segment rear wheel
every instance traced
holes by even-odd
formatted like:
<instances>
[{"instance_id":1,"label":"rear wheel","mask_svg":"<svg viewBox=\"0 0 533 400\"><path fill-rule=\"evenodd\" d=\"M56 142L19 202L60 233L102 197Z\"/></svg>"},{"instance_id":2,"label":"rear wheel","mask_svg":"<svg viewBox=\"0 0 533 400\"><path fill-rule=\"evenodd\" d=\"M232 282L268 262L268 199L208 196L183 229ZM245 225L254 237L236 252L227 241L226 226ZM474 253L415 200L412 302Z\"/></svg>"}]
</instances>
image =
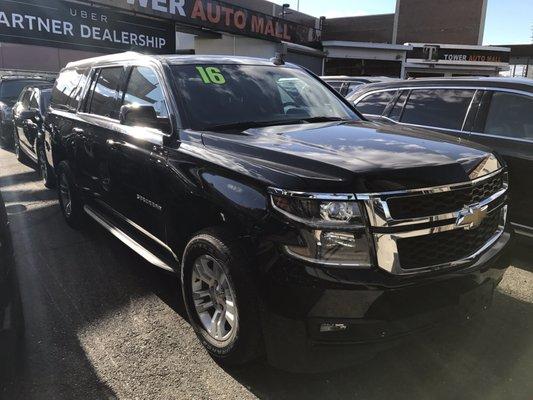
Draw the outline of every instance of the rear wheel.
<instances>
[{"instance_id":1,"label":"rear wheel","mask_svg":"<svg viewBox=\"0 0 533 400\"><path fill-rule=\"evenodd\" d=\"M48 163L46 156L44 144L38 144L37 151L39 168L42 180L46 188L53 188L55 183L55 179L54 172Z\"/></svg>"},{"instance_id":2,"label":"rear wheel","mask_svg":"<svg viewBox=\"0 0 533 400\"><path fill-rule=\"evenodd\" d=\"M65 160L59 164L57 173L58 181L57 189L60 206L64 217L69 226L76 229L81 228L84 218L83 203L75 185L72 172L67 162Z\"/></svg>"},{"instance_id":3,"label":"rear wheel","mask_svg":"<svg viewBox=\"0 0 533 400\"><path fill-rule=\"evenodd\" d=\"M201 342L213 358L226 365L242 365L259 357L263 351L258 301L249 272L250 265L245 254L232 237L223 231L214 229L201 232L191 239L185 250L183 261L182 288L184 300L191 324Z\"/></svg>"}]
</instances>

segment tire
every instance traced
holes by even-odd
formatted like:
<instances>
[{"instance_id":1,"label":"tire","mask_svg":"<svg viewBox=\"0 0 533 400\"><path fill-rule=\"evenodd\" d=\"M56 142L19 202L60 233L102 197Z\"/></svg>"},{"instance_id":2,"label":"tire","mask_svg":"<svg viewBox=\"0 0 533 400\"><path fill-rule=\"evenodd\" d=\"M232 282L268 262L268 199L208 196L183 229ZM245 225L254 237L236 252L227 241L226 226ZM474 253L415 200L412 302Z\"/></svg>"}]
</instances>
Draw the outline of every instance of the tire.
<instances>
[{"instance_id":1,"label":"tire","mask_svg":"<svg viewBox=\"0 0 533 400\"><path fill-rule=\"evenodd\" d=\"M259 302L248 269L250 264L244 252L233 237L221 229L208 229L200 232L189 241L184 252L182 266L182 292L190 323L202 344L216 361L227 366L243 365L260 357L263 353L263 342L261 332L261 323L259 315ZM217 306L219 312L217 320L221 329L212 329L210 334L208 327L217 311ZM211 287L202 279L213 280L215 276ZM215 272L221 269L226 279L220 275ZM215 274L206 273L205 265ZM206 307L209 302L213 303L213 307ZM225 292L220 300L220 291ZM234 317L232 326L230 314ZM206 312L199 312L204 307ZM204 271L199 273L199 268Z\"/></svg>"},{"instance_id":2,"label":"tire","mask_svg":"<svg viewBox=\"0 0 533 400\"><path fill-rule=\"evenodd\" d=\"M69 165L66 161L62 161L58 166L57 171L57 191L61 210L67 224L74 229L80 229L83 224L85 216L83 209L83 203L75 184L74 177Z\"/></svg>"},{"instance_id":3,"label":"tire","mask_svg":"<svg viewBox=\"0 0 533 400\"><path fill-rule=\"evenodd\" d=\"M55 185L55 174L53 170L48 163L45 152L45 143L40 143L37 147L37 153L39 169L42 181L45 187L49 188L53 188Z\"/></svg>"}]
</instances>

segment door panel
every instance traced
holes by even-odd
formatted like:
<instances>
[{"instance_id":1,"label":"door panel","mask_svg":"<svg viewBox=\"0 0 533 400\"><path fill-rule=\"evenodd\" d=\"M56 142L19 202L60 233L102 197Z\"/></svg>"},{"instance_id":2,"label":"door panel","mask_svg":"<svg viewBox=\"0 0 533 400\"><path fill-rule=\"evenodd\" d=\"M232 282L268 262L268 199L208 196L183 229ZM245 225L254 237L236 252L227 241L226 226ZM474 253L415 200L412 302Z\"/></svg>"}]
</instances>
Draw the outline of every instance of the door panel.
<instances>
[{"instance_id":1,"label":"door panel","mask_svg":"<svg viewBox=\"0 0 533 400\"><path fill-rule=\"evenodd\" d=\"M531 210L531 199L533 195L533 187L531 181L533 174L533 112L533 97L506 92L488 91L483 97L474 128L471 134L471 140L481 143L493 149L503 157L508 164L510 184L510 218L512 222L528 226L533 228L533 214Z\"/></svg>"}]
</instances>

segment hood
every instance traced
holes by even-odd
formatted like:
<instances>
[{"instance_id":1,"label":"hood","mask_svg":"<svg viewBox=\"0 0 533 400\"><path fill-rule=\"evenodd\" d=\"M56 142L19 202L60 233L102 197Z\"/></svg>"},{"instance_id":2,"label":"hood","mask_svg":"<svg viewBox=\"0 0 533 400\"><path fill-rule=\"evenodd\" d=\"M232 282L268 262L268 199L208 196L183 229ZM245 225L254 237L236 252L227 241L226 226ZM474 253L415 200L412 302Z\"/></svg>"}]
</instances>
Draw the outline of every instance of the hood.
<instances>
[{"instance_id":1,"label":"hood","mask_svg":"<svg viewBox=\"0 0 533 400\"><path fill-rule=\"evenodd\" d=\"M204 145L244 157L253 158L255 162L299 177L303 190L323 191L330 190L337 191L344 190L362 192L371 192L410 189L469 181L471 174L481 162L491 156L491 152L482 147L451 136L425 130L398 126L392 126L366 121L346 123L342 122L280 126L250 129L238 134L203 132Z\"/></svg>"}]
</instances>

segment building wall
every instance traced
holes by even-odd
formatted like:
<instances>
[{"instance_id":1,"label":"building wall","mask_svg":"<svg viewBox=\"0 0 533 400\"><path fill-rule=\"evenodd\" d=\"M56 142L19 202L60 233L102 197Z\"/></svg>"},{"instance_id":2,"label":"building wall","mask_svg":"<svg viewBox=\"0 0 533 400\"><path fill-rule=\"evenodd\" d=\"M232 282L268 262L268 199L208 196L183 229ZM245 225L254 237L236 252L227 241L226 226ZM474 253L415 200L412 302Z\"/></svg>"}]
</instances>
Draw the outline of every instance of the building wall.
<instances>
[{"instance_id":1,"label":"building wall","mask_svg":"<svg viewBox=\"0 0 533 400\"><path fill-rule=\"evenodd\" d=\"M14 69L57 72L69 62L91 57L102 55L101 53L90 52L41 46L19 44L0 42L0 68L5 69Z\"/></svg>"},{"instance_id":2,"label":"building wall","mask_svg":"<svg viewBox=\"0 0 533 400\"><path fill-rule=\"evenodd\" d=\"M391 43L393 34L394 14L383 14L379 15L336 18L326 19L324 25L323 40L340 40L364 42Z\"/></svg>"},{"instance_id":3,"label":"building wall","mask_svg":"<svg viewBox=\"0 0 533 400\"><path fill-rule=\"evenodd\" d=\"M223 34L220 39L212 39L197 37L195 39L195 53L198 54L225 55L233 55L266 58L270 58L274 56L278 45L276 43L268 41L227 34Z\"/></svg>"},{"instance_id":4,"label":"building wall","mask_svg":"<svg viewBox=\"0 0 533 400\"><path fill-rule=\"evenodd\" d=\"M397 43L401 44L410 42L425 43L440 43L474 45L482 44L482 35L484 24L487 0L397 0L398 20Z\"/></svg>"}]
</instances>

